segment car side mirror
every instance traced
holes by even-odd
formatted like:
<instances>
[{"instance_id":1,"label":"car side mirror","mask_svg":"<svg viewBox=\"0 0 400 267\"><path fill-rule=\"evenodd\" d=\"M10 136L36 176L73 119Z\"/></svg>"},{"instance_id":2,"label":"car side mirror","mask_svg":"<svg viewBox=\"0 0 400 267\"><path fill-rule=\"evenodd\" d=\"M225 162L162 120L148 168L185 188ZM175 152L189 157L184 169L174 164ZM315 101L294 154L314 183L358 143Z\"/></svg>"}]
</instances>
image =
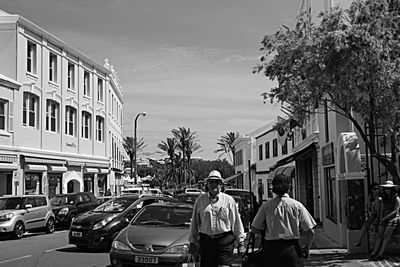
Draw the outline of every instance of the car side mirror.
<instances>
[{"instance_id":1,"label":"car side mirror","mask_svg":"<svg viewBox=\"0 0 400 267\"><path fill-rule=\"evenodd\" d=\"M33 207L32 204L25 204L25 209L32 208Z\"/></svg>"}]
</instances>

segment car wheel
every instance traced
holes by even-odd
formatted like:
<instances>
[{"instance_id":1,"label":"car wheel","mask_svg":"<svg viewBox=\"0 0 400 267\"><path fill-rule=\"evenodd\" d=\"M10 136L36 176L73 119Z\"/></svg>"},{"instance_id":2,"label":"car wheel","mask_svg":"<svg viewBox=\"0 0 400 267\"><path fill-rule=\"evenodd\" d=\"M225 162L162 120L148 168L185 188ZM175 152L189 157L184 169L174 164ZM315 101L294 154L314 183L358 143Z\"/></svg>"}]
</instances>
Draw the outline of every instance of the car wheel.
<instances>
[{"instance_id":1,"label":"car wheel","mask_svg":"<svg viewBox=\"0 0 400 267\"><path fill-rule=\"evenodd\" d=\"M50 217L47 222L46 225L46 233L53 233L55 229L55 222L53 218L51 217Z\"/></svg>"},{"instance_id":2,"label":"car wheel","mask_svg":"<svg viewBox=\"0 0 400 267\"><path fill-rule=\"evenodd\" d=\"M22 222L17 222L14 227L14 229L13 234L16 239L21 239L25 230L23 225Z\"/></svg>"}]
</instances>

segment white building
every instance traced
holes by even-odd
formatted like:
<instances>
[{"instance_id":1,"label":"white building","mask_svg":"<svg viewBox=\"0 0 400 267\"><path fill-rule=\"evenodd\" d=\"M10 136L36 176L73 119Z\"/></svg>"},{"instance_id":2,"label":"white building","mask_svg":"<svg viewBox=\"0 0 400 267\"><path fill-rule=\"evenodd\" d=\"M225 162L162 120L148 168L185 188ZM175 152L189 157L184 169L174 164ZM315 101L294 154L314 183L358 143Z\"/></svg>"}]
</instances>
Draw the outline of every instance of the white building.
<instances>
[{"instance_id":1,"label":"white building","mask_svg":"<svg viewBox=\"0 0 400 267\"><path fill-rule=\"evenodd\" d=\"M89 191L99 196L108 188L116 190L114 186L119 183L124 151L122 147L122 114L123 108L122 93L113 67L106 61L104 66L94 61L58 38L21 16L9 14L0 10L0 92L0 186L0 195L13 194L43 193L51 196L58 193Z\"/></svg>"}]
</instances>

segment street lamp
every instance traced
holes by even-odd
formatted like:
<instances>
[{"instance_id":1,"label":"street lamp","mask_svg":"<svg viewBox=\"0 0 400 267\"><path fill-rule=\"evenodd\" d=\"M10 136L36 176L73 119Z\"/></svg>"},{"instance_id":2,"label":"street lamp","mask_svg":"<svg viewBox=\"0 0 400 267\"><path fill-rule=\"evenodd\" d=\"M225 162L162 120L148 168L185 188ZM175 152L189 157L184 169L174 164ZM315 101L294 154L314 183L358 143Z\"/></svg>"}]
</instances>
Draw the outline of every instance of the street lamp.
<instances>
[{"instance_id":1,"label":"street lamp","mask_svg":"<svg viewBox=\"0 0 400 267\"><path fill-rule=\"evenodd\" d=\"M144 117L146 116L146 112L142 112L138 114L137 114L134 121L134 165L135 163L134 167L135 175L134 183L137 184L138 173L137 170L137 122L138 118L142 115Z\"/></svg>"}]
</instances>

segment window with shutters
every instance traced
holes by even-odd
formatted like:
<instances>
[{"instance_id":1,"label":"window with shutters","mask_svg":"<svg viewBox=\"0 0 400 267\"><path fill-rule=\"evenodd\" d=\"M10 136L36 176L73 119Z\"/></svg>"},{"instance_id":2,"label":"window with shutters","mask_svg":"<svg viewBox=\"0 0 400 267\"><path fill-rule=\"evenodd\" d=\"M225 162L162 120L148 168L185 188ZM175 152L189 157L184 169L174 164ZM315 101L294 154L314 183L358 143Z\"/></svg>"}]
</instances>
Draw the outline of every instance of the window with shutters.
<instances>
[{"instance_id":1,"label":"window with shutters","mask_svg":"<svg viewBox=\"0 0 400 267\"><path fill-rule=\"evenodd\" d=\"M76 136L76 132L77 118L76 119L77 114L76 109L71 106L66 106L65 111L65 134L71 136Z\"/></svg>"},{"instance_id":2,"label":"window with shutters","mask_svg":"<svg viewBox=\"0 0 400 267\"><path fill-rule=\"evenodd\" d=\"M86 71L84 71L83 90L84 88L83 92L84 96L90 97L91 93L90 92L90 73Z\"/></svg>"},{"instance_id":3,"label":"window with shutters","mask_svg":"<svg viewBox=\"0 0 400 267\"><path fill-rule=\"evenodd\" d=\"M24 92L23 95L23 126L34 128L38 128L39 108L39 97L33 94L28 92Z\"/></svg>"},{"instance_id":4,"label":"window with shutters","mask_svg":"<svg viewBox=\"0 0 400 267\"><path fill-rule=\"evenodd\" d=\"M59 116L59 104L56 102L52 100L47 100L46 113L46 130L49 131L54 132L58 132L59 126L58 128Z\"/></svg>"},{"instance_id":5,"label":"window with shutters","mask_svg":"<svg viewBox=\"0 0 400 267\"><path fill-rule=\"evenodd\" d=\"M91 115L89 112L83 111L82 114L82 138L89 139L91 139Z\"/></svg>"},{"instance_id":6,"label":"window with shutters","mask_svg":"<svg viewBox=\"0 0 400 267\"><path fill-rule=\"evenodd\" d=\"M36 74L36 61L37 55L36 44L30 41L28 41L27 44L27 72L34 74Z\"/></svg>"},{"instance_id":7,"label":"window with shutters","mask_svg":"<svg viewBox=\"0 0 400 267\"><path fill-rule=\"evenodd\" d=\"M0 99L0 131L7 131L8 117L8 101L3 99Z\"/></svg>"},{"instance_id":8,"label":"window with shutters","mask_svg":"<svg viewBox=\"0 0 400 267\"><path fill-rule=\"evenodd\" d=\"M68 63L67 84L67 88L71 90L73 90L75 89L74 84L75 86L75 65L69 62Z\"/></svg>"},{"instance_id":9,"label":"window with shutters","mask_svg":"<svg viewBox=\"0 0 400 267\"><path fill-rule=\"evenodd\" d=\"M96 116L96 140L102 142L104 141L104 118L100 116Z\"/></svg>"},{"instance_id":10,"label":"window with shutters","mask_svg":"<svg viewBox=\"0 0 400 267\"><path fill-rule=\"evenodd\" d=\"M57 55L50 52L49 55L49 80L52 82L56 83L57 81Z\"/></svg>"}]
</instances>

